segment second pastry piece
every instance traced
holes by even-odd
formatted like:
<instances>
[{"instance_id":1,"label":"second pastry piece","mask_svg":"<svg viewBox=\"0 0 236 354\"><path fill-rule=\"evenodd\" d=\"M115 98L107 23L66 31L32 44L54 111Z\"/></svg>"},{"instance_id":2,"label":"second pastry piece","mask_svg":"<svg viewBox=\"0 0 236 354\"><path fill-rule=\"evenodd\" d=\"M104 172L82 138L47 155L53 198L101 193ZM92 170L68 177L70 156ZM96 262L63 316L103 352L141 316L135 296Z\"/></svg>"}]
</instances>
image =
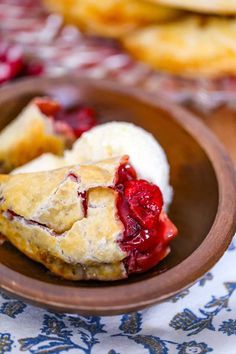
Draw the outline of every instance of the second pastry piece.
<instances>
[{"instance_id":1,"label":"second pastry piece","mask_svg":"<svg viewBox=\"0 0 236 354\"><path fill-rule=\"evenodd\" d=\"M66 22L73 23L79 26L82 31L91 34L113 37L119 37L137 28L143 27L148 24L157 23L177 17L181 11L154 4L146 0L86 0L44 0L45 4L50 10L58 12L64 16Z\"/></svg>"},{"instance_id":2,"label":"second pastry piece","mask_svg":"<svg viewBox=\"0 0 236 354\"><path fill-rule=\"evenodd\" d=\"M148 27L144 29L131 34L124 38L124 46L133 56L147 63L157 70L185 77L196 78L215 78L236 75L236 52L235 48L236 28L236 18L194 15L190 15L171 22Z\"/></svg>"},{"instance_id":3,"label":"second pastry piece","mask_svg":"<svg viewBox=\"0 0 236 354\"><path fill-rule=\"evenodd\" d=\"M73 142L75 139L72 129L67 125L58 124L53 118L54 115L62 109L60 104L56 101L49 98L44 97L42 98L36 98L29 102L22 112L0 132L0 164L2 172L8 172L15 168L28 162L46 152L50 152L56 155L62 155L68 141Z\"/></svg>"}]
</instances>

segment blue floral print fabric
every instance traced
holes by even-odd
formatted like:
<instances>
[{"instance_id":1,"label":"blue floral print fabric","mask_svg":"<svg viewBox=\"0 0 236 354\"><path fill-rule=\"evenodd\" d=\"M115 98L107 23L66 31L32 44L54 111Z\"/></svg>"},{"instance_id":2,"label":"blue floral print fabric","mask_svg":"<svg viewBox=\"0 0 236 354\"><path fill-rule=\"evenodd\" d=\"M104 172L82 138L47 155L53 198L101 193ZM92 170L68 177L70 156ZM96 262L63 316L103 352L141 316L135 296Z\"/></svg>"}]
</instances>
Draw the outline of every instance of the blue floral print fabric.
<instances>
[{"instance_id":1,"label":"blue floral print fabric","mask_svg":"<svg viewBox=\"0 0 236 354\"><path fill-rule=\"evenodd\" d=\"M134 354L203 354L207 353L230 354L236 354L236 239L234 239L227 251L218 264L192 287L174 296L165 302L136 313L110 317L84 316L56 313L37 308L10 297L3 292L0 293L0 354L12 353L50 354L64 353L75 354Z\"/></svg>"}]
</instances>

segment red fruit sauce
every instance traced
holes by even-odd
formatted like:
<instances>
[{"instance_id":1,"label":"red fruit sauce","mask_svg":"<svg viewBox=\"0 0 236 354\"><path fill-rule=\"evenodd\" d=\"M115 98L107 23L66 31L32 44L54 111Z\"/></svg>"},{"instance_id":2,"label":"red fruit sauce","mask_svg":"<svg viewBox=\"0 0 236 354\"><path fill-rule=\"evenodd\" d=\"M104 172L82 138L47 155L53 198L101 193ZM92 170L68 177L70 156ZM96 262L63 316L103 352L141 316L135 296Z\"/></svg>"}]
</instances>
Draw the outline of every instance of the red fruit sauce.
<instances>
[{"instance_id":1,"label":"red fruit sauce","mask_svg":"<svg viewBox=\"0 0 236 354\"><path fill-rule=\"evenodd\" d=\"M88 107L84 107L68 110L69 111L64 110L58 102L48 99L43 98L41 99L36 99L35 102L41 111L41 112L54 120L54 126L57 133L69 136L71 138L78 138L85 132L89 130L96 125L96 118L95 111Z\"/></svg>"},{"instance_id":2,"label":"red fruit sauce","mask_svg":"<svg viewBox=\"0 0 236 354\"><path fill-rule=\"evenodd\" d=\"M170 242L177 234L177 229L162 209L163 205L163 200L161 191L157 186L144 180L137 180L137 176L135 171L129 163L125 163L119 167L117 175L117 182L115 188L118 193L117 206L119 216L125 228L123 236L119 243L121 248L130 255L123 261L128 274L133 273L143 272L151 268L157 264L168 254L169 250L168 246Z\"/></svg>"},{"instance_id":3,"label":"red fruit sauce","mask_svg":"<svg viewBox=\"0 0 236 354\"><path fill-rule=\"evenodd\" d=\"M83 133L89 130L96 125L96 117L95 112L93 109L86 107L80 107L82 108L78 108L71 110L67 111L61 110L55 117L55 119L59 122L66 122L72 129L77 139L78 138L83 134L81 133Z\"/></svg>"}]
</instances>

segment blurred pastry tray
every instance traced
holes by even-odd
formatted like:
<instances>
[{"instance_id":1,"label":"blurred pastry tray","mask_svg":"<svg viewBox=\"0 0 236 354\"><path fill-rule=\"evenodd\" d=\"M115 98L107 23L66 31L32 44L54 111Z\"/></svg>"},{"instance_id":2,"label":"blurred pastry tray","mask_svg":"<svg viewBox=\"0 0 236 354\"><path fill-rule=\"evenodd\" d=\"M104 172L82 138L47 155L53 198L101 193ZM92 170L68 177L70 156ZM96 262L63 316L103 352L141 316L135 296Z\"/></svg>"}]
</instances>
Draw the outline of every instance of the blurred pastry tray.
<instances>
[{"instance_id":1,"label":"blurred pastry tray","mask_svg":"<svg viewBox=\"0 0 236 354\"><path fill-rule=\"evenodd\" d=\"M235 141L236 123L234 105L236 101L236 78L227 78L219 80L205 80L199 79L191 80L159 73L151 69L147 66L134 60L126 53L122 49L115 40L84 36L76 27L69 25L64 25L62 17L56 14L50 14L45 11L40 0L2 0L0 4L0 46L5 43L13 43L21 47L26 58L39 61L42 65L45 75L57 76L69 72L86 75L93 78L115 80L125 85L139 87L149 92L153 95L162 95L173 101L187 106L201 117L206 123L219 137L229 150L236 163L236 145Z\"/></svg>"}]
</instances>

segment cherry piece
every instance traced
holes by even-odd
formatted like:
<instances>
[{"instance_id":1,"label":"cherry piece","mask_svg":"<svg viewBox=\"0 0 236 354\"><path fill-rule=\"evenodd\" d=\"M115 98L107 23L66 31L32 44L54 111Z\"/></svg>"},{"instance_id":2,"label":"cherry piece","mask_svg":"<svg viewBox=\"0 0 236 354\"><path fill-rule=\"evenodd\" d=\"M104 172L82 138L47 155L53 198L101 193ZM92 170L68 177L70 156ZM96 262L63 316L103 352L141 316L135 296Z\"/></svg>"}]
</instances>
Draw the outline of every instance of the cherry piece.
<instances>
[{"instance_id":1,"label":"cherry piece","mask_svg":"<svg viewBox=\"0 0 236 354\"><path fill-rule=\"evenodd\" d=\"M141 228L139 224L131 215L129 205L125 198L122 197L122 195L119 195L117 201L117 207L119 211L119 215L121 220L124 225L125 229L124 234L125 238L129 238L128 239L135 236L140 232Z\"/></svg>"},{"instance_id":2,"label":"cherry piece","mask_svg":"<svg viewBox=\"0 0 236 354\"><path fill-rule=\"evenodd\" d=\"M132 166L128 163L124 164L123 164L119 167L118 174L119 178L119 182L120 184L124 184L127 181L133 180L137 178L137 176L136 172Z\"/></svg>"},{"instance_id":3,"label":"cherry piece","mask_svg":"<svg viewBox=\"0 0 236 354\"><path fill-rule=\"evenodd\" d=\"M163 201L162 194L159 187L144 180L132 180L125 183L125 196L128 202L133 213L143 227L150 228L154 227L158 223L160 213L163 205Z\"/></svg>"},{"instance_id":4,"label":"cherry piece","mask_svg":"<svg viewBox=\"0 0 236 354\"><path fill-rule=\"evenodd\" d=\"M136 249L141 252L144 252L150 249L151 249L157 245L158 241L160 242L160 239L156 230L154 230L142 229L138 234L138 235L133 238L125 243L124 246L126 250L131 250Z\"/></svg>"},{"instance_id":5,"label":"cherry piece","mask_svg":"<svg viewBox=\"0 0 236 354\"><path fill-rule=\"evenodd\" d=\"M41 112L50 118L53 119L55 131L57 133L68 137L69 141L72 141L81 136L82 133L90 129L96 125L95 113L92 109L88 108L81 108L71 111L67 111L61 107L60 103L52 99L42 98L35 99L35 103L39 108Z\"/></svg>"},{"instance_id":6,"label":"cherry piece","mask_svg":"<svg viewBox=\"0 0 236 354\"><path fill-rule=\"evenodd\" d=\"M177 235L178 231L176 227L168 217L164 211L162 211L160 215L158 227L158 230L163 239L164 243L168 243Z\"/></svg>"},{"instance_id":7,"label":"cherry piece","mask_svg":"<svg viewBox=\"0 0 236 354\"><path fill-rule=\"evenodd\" d=\"M140 253L136 255L136 272L143 272L153 267L159 263L166 255L168 252L168 247L165 246L165 247L160 243L153 249L145 254L142 254Z\"/></svg>"},{"instance_id":8,"label":"cherry piece","mask_svg":"<svg viewBox=\"0 0 236 354\"><path fill-rule=\"evenodd\" d=\"M34 101L35 103L43 114L49 117L53 117L61 110L61 106L59 102L50 99L42 98L38 98Z\"/></svg>"},{"instance_id":9,"label":"cherry piece","mask_svg":"<svg viewBox=\"0 0 236 354\"><path fill-rule=\"evenodd\" d=\"M83 133L89 130L96 125L96 117L94 110L90 108L86 107L82 108L80 108L75 110L67 111L62 111L56 116L56 120L66 122L72 129L76 137L79 138L82 134Z\"/></svg>"}]
</instances>

